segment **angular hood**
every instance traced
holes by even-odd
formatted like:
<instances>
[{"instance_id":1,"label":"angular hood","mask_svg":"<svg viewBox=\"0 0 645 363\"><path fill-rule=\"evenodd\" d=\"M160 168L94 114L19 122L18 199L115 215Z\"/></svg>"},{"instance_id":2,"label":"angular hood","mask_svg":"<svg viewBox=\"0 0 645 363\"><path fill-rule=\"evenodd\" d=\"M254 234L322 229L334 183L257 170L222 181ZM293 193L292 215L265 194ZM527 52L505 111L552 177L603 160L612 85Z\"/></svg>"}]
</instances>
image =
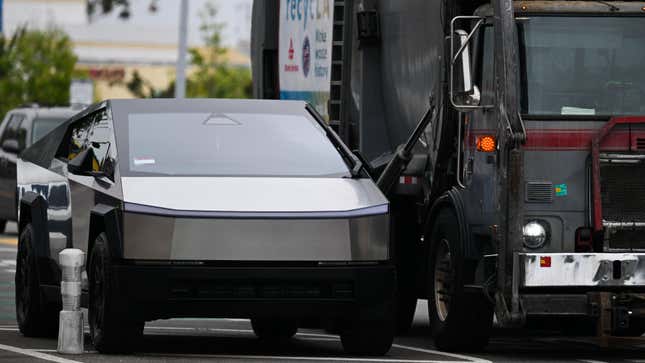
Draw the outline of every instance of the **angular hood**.
<instances>
[{"instance_id":1,"label":"angular hood","mask_svg":"<svg viewBox=\"0 0 645 363\"><path fill-rule=\"evenodd\" d=\"M146 208L159 209L167 211L233 213L245 214L250 213L268 214L283 213L329 214L336 216L383 214L388 212L388 201L371 179L316 178L241 177L240 177L122 177L123 199L126 204L126 210L146 212Z\"/></svg>"}]
</instances>

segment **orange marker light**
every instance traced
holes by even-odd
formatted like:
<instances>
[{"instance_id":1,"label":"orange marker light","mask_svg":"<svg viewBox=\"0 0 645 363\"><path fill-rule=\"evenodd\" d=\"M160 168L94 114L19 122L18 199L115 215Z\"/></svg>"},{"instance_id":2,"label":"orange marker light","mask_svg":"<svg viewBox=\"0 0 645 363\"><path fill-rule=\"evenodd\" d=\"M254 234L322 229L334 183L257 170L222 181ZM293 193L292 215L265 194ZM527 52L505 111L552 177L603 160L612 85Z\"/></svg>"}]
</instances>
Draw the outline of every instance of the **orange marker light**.
<instances>
[{"instance_id":1,"label":"orange marker light","mask_svg":"<svg viewBox=\"0 0 645 363\"><path fill-rule=\"evenodd\" d=\"M486 135L482 135L484 136L478 136L476 140L476 142L477 150L483 152L494 152L496 149L496 140L494 136Z\"/></svg>"},{"instance_id":2,"label":"orange marker light","mask_svg":"<svg viewBox=\"0 0 645 363\"><path fill-rule=\"evenodd\" d=\"M549 256L541 256L540 259L540 267L545 268L550 268L551 266L551 257Z\"/></svg>"}]
</instances>

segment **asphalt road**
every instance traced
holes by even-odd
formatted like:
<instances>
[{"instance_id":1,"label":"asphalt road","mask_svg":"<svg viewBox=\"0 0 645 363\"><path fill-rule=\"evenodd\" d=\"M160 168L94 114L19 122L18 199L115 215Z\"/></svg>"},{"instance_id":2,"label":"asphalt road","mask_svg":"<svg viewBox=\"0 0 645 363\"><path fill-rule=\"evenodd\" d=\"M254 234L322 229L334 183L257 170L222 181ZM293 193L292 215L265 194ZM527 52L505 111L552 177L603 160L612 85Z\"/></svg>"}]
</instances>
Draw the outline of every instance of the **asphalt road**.
<instances>
[{"instance_id":1,"label":"asphalt road","mask_svg":"<svg viewBox=\"0 0 645 363\"><path fill-rule=\"evenodd\" d=\"M613 342L611 347L606 347L594 338L581 338L560 336L553 332L519 330L507 331L497 330L485 352L477 354L457 355L436 351L430 339L425 301L420 301L412 330L405 336L397 338L392 350L386 357L365 359L348 356L344 354L338 337L319 330L301 330L293 340L278 344L262 343L253 336L249 322L245 320L217 319L178 319L157 321L146 324L144 341L139 354L127 356L108 356L96 354L86 334L86 353L82 355L64 356L56 353L57 343L55 339L34 339L22 337L18 331L15 320L14 291L16 236L15 225L11 224L6 235L0 235L0 362L57 362L62 363L85 362L199 362L203 361L236 362L246 361L257 362L469 362L618 362L645 363L645 338Z\"/></svg>"}]
</instances>

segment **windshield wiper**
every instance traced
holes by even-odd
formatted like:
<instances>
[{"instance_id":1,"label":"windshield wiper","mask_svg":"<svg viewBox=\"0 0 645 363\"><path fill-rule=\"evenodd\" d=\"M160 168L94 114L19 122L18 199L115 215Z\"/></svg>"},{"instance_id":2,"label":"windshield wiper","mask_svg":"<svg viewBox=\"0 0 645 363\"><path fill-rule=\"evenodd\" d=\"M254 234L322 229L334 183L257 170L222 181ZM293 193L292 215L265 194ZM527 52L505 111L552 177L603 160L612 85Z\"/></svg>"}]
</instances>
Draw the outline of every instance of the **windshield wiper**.
<instances>
[{"instance_id":1,"label":"windshield wiper","mask_svg":"<svg viewBox=\"0 0 645 363\"><path fill-rule=\"evenodd\" d=\"M608 6L612 12L616 12L621 10L620 8L612 4L605 1L597 0L595 2Z\"/></svg>"}]
</instances>

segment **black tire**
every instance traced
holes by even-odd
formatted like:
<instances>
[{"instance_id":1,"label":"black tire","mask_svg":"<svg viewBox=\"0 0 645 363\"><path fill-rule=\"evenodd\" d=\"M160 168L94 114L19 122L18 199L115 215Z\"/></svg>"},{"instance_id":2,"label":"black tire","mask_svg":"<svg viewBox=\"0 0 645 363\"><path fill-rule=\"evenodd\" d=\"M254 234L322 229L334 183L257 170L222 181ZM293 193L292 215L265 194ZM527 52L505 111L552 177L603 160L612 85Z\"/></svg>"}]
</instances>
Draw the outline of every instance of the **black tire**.
<instances>
[{"instance_id":1,"label":"black tire","mask_svg":"<svg viewBox=\"0 0 645 363\"><path fill-rule=\"evenodd\" d=\"M251 321L252 329L257 337L263 340L287 340L292 338L298 332L298 323L296 320L271 318L252 318Z\"/></svg>"},{"instance_id":2,"label":"black tire","mask_svg":"<svg viewBox=\"0 0 645 363\"><path fill-rule=\"evenodd\" d=\"M446 351L465 351L469 352L482 350L488 343L492 328L493 314L493 305L482 295L465 293L464 286L473 282L475 266L465 261L457 218L453 210L446 208L439 212L435 220L430 235L430 249L428 265L428 309L432 334L436 348Z\"/></svg>"},{"instance_id":3,"label":"black tire","mask_svg":"<svg viewBox=\"0 0 645 363\"><path fill-rule=\"evenodd\" d=\"M645 333L645 317L633 317L629 319L629 327L619 334L620 336L633 337L642 337Z\"/></svg>"},{"instance_id":4,"label":"black tire","mask_svg":"<svg viewBox=\"0 0 645 363\"><path fill-rule=\"evenodd\" d=\"M7 221L5 220L0 220L0 234L1 234L5 233L6 229L6 227Z\"/></svg>"},{"instance_id":5,"label":"black tire","mask_svg":"<svg viewBox=\"0 0 645 363\"><path fill-rule=\"evenodd\" d=\"M395 242L394 247L395 264L397 275L397 289L395 309L396 316L395 321L396 334L399 335L405 334L411 327L416 309L417 303L417 289L416 285L417 277L417 260L419 241L420 238L415 214L406 211L414 210L414 204L408 203L393 209L397 212L393 216L393 226Z\"/></svg>"},{"instance_id":6,"label":"black tire","mask_svg":"<svg viewBox=\"0 0 645 363\"><path fill-rule=\"evenodd\" d=\"M360 356L384 356L390 349L394 340L395 330L395 318L393 310L389 309L388 311L382 314L374 315L373 318L356 318L349 322L343 329L340 335L342 344L345 352L349 354Z\"/></svg>"},{"instance_id":7,"label":"black tire","mask_svg":"<svg viewBox=\"0 0 645 363\"><path fill-rule=\"evenodd\" d=\"M127 353L134 351L140 342L143 335L144 321L133 318L126 309L118 308L124 305L118 290L112 278L112 261L104 232L98 236L90 253L88 269L90 294L89 295L89 318L90 332L93 344L97 351L104 354Z\"/></svg>"},{"instance_id":8,"label":"black tire","mask_svg":"<svg viewBox=\"0 0 645 363\"><path fill-rule=\"evenodd\" d=\"M27 337L56 337L58 332L59 315L60 305L46 302L41 292L33 237L33 228L31 224L27 224L21 232L18 245L17 260L15 279L15 298L17 322L21 333Z\"/></svg>"}]
</instances>

